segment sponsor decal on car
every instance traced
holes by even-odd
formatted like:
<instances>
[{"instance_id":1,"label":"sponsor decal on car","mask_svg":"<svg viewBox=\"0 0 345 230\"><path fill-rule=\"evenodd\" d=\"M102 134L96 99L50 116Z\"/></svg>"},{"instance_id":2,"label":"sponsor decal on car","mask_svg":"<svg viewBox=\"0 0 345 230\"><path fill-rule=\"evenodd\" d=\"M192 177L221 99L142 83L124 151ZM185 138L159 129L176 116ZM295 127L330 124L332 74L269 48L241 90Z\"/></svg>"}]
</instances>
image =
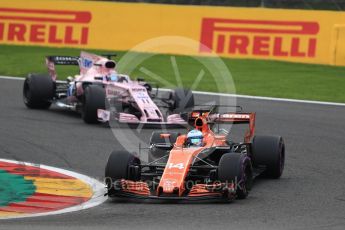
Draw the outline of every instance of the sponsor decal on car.
<instances>
[{"instance_id":1,"label":"sponsor decal on car","mask_svg":"<svg viewBox=\"0 0 345 230\"><path fill-rule=\"evenodd\" d=\"M235 119L250 119L250 115L248 114L223 114L219 117L222 118L227 118L232 119L230 118Z\"/></svg>"},{"instance_id":2,"label":"sponsor decal on car","mask_svg":"<svg viewBox=\"0 0 345 230\"><path fill-rule=\"evenodd\" d=\"M81 63L82 67L87 68L91 68L93 64L93 61L91 59L85 58L81 58Z\"/></svg>"}]
</instances>

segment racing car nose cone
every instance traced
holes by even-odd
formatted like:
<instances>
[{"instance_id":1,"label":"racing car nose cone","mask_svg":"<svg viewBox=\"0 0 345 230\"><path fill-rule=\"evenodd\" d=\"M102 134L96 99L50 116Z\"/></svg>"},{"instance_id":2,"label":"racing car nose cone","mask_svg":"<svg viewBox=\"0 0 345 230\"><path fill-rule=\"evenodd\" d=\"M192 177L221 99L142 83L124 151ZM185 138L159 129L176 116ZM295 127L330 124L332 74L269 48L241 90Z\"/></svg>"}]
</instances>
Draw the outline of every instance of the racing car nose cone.
<instances>
[{"instance_id":1,"label":"racing car nose cone","mask_svg":"<svg viewBox=\"0 0 345 230\"><path fill-rule=\"evenodd\" d=\"M184 190L185 178L189 170L189 167L194 157L192 157L200 151L196 150L197 149L191 150L186 149L182 150L178 150L173 150L170 152L169 159L164 170L159 186L163 190L161 191L163 194L176 195L181 196Z\"/></svg>"}]
</instances>

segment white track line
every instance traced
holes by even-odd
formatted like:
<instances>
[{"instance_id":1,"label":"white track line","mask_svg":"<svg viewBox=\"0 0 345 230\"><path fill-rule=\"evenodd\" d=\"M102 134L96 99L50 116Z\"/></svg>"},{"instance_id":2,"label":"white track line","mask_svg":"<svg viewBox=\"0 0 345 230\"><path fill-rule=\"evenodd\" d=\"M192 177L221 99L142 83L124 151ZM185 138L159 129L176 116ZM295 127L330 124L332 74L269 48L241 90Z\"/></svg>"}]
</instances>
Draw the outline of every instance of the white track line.
<instances>
[{"instance_id":1,"label":"white track line","mask_svg":"<svg viewBox=\"0 0 345 230\"><path fill-rule=\"evenodd\" d=\"M341 106L345 106L345 103L327 102L322 101L302 100L297 99L281 98L267 97L259 96L243 95L233 94L217 93L213 93L198 91L193 91L193 93L203 95L212 95L228 97L234 97L250 99L264 100L271 101L291 102L298 103L304 103L322 105L326 105Z\"/></svg>"},{"instance_id":2,"label":"white track line","mask_svg":"<svg viewBox=\"0 0 345 230\"><path fill-rule=\"evenodd\" d=\"M311 104L322 105L342 106L345 106L345 103L327 102L322 101L302 100L297 99L279 98L269 97L255 96L247 95L233 94L217 93L209 92L197 91L193 91L193 93L203 95L209 95L227 97L233 97L251 99L261 100L272 101L288 102L301 103ZM17 80L24 80L24 78L18 77L4 76L0 76L0 79ZM170 91L170 89L159 89L162 91Z\"/></svg>"},{"instance_id":3,"label":"white track line","mask_svg":"<svg viewBox=\"0 0 345 230\"><path fill-rule=\"evenodd\" d=\"M0 79L15 80L23 80L25 79L21 77L17 77L5 76L0 76Z\"/></svg>"},{"instance_id":4,"label":"white track line","mask_svg":"<svg viewBox=\"0 0 345 230\"><path fill-rule=\"evenodd\" d=\"M233 94L219 93L209 92L197 91L193 91L193 94L206 95L218 96L225 97L233 97L249 99L261 100L272 101L288 102L299 103L313 104L320 105L324 105L341 106L345 106L345 103L327 102L321 101L303 100L295 99L281 98L267 97L257 96L245 95ZM158 90L163 91L171 91L171 89L165 89L161 88Z\"/></svg>"},{"instance_id":5,"label":"white track line","mask_svg":"<svg viewBox=\"0 0 345 230\"><path fill-rule=\"evenodd\" d=\"M55 211L43 213L32 214L13 216L1 218L0 219L9 219L29 217L46 216L78 211L94 207L103 203L108 198L104 195L106 192L105 185L97 180L81 174L74 172L40 164L39 163L39 167L48 170L53 171L73 177L82 181L87 184L92 188L93 192L93 196L86 202L78 205L63 209ZM4 159L0 159L0 161L19 164L24 164L36 167L38 166L38 164L17 161Z\"/></svg>"}]
</instances>

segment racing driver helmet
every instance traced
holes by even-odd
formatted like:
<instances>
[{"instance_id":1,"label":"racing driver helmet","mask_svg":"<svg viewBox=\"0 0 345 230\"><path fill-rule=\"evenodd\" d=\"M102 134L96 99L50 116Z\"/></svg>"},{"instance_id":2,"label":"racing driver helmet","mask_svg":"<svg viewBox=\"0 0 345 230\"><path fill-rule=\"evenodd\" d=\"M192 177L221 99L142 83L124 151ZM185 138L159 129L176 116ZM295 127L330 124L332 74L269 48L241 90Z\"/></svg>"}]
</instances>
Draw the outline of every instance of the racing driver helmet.
<instances>
[{"instance_id":1,"label":"racing driver helmet","mask_svg":"<svg viewBox=\"0 0 345 230\"><path fill-rule=\"evenodd\" d=\"M190 147L201 147L203 144L203 135L201 131L194 129L195 130L191 130L187 135L187 146Z\"/></svg>"},{"instance_id":2,"label":"racing driver helmet","mask_svg":"<svg viewBox=\"0 0 345 230\"><path fill-rule=\"evenodd\" d=\"M109 78L111 82L112 81L117 82L119 79L117 74L115 73L111 73Z\"/></svg>"}]
</instances>

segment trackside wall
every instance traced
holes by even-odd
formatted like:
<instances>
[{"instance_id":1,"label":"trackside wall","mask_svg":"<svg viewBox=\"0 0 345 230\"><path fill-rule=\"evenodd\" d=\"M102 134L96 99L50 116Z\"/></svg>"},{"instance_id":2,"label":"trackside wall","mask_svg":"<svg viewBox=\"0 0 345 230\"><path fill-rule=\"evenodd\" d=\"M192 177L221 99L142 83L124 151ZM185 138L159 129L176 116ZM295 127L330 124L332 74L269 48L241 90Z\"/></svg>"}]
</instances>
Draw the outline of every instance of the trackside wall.
<instances>
[{"instance_id":1,"label":"trackside wall","mask_svg":"<svg viewBox=\"0 0 345 230\"><path fill-rule=\"evenodd\" d=\"M193 55L208 55L212 52L224 57L266 59L345 66L345 13L342 12L244 8L198 6L162 5L158 4L124 3L80 1L61 1L31 0L29 5L27 0L0 0L0 44L31 45L36 45L56 47L74 47L86 49L128 50L140 43L149 39L164 36L182 36L198 41L204 45L194 50L188 50L165 46L155 52Z\"/></svg>"}]
</instances>

